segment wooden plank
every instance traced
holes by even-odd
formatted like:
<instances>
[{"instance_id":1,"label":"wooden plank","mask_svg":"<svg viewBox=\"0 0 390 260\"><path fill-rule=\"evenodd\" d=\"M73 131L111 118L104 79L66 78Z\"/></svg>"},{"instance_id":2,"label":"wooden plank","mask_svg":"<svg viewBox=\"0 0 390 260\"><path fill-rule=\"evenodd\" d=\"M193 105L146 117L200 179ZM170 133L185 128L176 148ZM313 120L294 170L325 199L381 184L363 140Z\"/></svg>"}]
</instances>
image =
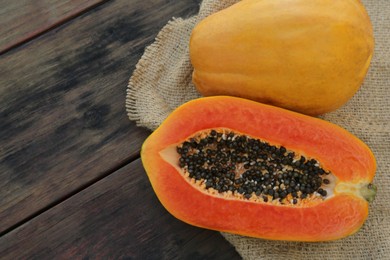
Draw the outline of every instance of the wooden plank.
<instances>
[{"instance_id":1,"label":"wooden plank","mask_svg":"<svg viewBox=\"0 0 390 260\"><path fill-rule=\"evenodd\" d=\"M121 169L20 227L0 238L0 255L6 259L170 259L228 259L232 260L240 258L232 246L217 232L202 229L191 226L174 218L162 207L154 193L143 169L139 159Z\"/></svg>"},{"instance_id":2,"label":"wooden plank","mask_svg":"<svg viewBox=\"0 0 390 260\"><path fill-rule=\"evenodd\" d=\"M17 1L11 0L4 0L1 2L0 15L0 54L21 43L25 42L34 37L54 27L103 2L103 0L38 0L34 1L28 0L21 0Z\"/></svg>"},{"instance_id":3,"label":"wooden plank","mask_svg":"<svg viewBox=\"0 0 390 260\"><path fill-rule=\"evenodd\" d=\"M127 82L146 45L151 43L159 30L173 16L177 17L197 12L198 3L190 0L176 1L157 0L152 2L141 0L118 0L104 5L40 37L18 49L4 54L0 60L0 207L0 234L6 232L27 219L37 214L78 190L105 176L121 165L137 157L142 143L150 132L137 127L127 119L125 109L125 99Z\"/></svg>"}]
</instances>

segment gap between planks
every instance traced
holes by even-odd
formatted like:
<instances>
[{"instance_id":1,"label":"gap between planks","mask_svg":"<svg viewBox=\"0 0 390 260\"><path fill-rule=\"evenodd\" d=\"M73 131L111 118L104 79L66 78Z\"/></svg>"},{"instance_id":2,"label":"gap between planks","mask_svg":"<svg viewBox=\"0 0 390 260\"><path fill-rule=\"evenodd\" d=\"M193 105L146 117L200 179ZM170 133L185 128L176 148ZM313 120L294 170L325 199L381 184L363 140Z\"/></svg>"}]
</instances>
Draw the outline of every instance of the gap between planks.
<instances>
[{"instance_id":1,"label":"gap between planks","mask_svg":"<svg viewBox=\"0 0 390 260\"><path fill-rule=\"evenodd\" d=\"M0 233L0 238L15 229L30 221L45 212L69 199L78 193L86 189L102 180L112 174L124 167L140 158L140 154L139 153L134 156L128 158L121 163L114 167L113 167L105 172L100 176L93 179L76 189L62 197L54 201L43 208L26 217L20 221L1 232Z\"/></svg>"},{"instance_id":2,"label":"gap between planks","mask_svg":"<svg viewBox=\"0 0 390 260\"><path fill-rule=\"evenodd\" d=\"M112 0L102 0L102 1L92 5L63 19L56 22L33 35L22 39L19 41L11 44L3 49L0 49L0 56L18 48L39 37L63 25L68 23L76 18L85 14L99 7L104 5L109 2L114 1Z\"/></svg>"}]
</instances>

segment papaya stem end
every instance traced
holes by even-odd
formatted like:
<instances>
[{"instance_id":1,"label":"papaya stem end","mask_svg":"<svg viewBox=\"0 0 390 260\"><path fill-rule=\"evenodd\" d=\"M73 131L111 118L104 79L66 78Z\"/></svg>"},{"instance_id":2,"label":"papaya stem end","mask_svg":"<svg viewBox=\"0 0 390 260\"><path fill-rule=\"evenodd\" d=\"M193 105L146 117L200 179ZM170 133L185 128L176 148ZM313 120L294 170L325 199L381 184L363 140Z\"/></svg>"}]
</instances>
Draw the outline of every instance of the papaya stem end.
<instances>
[{"instance_id":1,"label":"papaya stem end","mask_svg":"<svg viewBox=\"0 0 390 260\"><path fill-rule=\"evenodd\" d=\"M370 183L368 185L364 185L361 189L360 191L362 196L370 203L374 201L377 192L377 188L374 184Z\"/></svg>"}]
</instances>

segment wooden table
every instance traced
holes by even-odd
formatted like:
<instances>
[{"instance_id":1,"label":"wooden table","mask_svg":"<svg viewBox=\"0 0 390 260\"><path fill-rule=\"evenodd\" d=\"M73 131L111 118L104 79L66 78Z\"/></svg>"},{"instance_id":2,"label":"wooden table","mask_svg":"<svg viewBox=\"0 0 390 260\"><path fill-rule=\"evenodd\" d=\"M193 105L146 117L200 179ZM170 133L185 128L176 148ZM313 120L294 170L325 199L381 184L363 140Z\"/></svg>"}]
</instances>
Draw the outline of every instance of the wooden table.
<instances>
[{"instance_id":1,"label":"wooden table","mask_svg":"<svg viewBox=\"0 0 390 260\"><path fill-rule=\"evenodd\" d=\"M227 259L240 259L234 249L219 233L190 226L174 218L161 206L152 190L139 158L140 146L151 131L138 127L128 120L125 109L125 99L127 82L146 46L150 44L160 29L173 17L187 17L196 13L200 5L200 0L119 0L113 1L91 0L19 0L3 0L0 4L0 185L0 259Z\"/></svg>"}]
</instances>

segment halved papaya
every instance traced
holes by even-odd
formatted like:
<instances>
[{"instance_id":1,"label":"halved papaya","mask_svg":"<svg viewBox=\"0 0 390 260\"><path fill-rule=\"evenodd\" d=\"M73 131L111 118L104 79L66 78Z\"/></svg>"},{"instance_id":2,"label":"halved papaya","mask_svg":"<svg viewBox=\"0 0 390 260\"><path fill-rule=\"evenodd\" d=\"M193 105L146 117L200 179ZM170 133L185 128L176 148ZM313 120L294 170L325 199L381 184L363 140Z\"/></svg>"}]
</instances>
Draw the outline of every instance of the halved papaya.
<instances>
[{"instance_id":1,"label":"halved papaya","mask_svg":"<svg viewBox=\"0 0 390 260\"><path fill-rule=\"evenodd\" d=\"M323 241L339 239L352 234L359 230L368 216L369 203L374 199L376 188L372 183L376 169L375 158L369 147L352 134L340 127L320 119L307 116L279 108L235 97L219 96L196 99L189 102L176 109L147 139L142 146L141 155L143 164L153 188L163 206L175 217L189 224L204 228L266 239L300 241Z\"/></svg>"}]
</instances>

